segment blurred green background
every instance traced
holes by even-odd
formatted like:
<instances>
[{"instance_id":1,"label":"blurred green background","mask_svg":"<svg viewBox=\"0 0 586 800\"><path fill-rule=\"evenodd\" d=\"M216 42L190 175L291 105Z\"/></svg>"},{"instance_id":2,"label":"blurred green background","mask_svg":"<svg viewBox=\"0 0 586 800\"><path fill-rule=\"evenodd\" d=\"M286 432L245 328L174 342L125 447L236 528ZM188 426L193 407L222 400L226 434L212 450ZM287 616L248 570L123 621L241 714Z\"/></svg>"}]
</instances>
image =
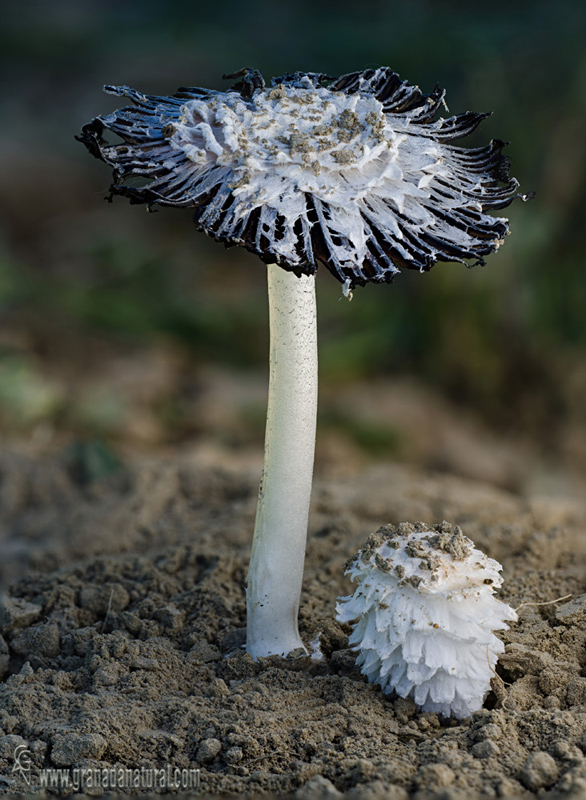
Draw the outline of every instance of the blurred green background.
<instances>
[{"instance_id":1,"label":"blurred green background","mask_svg":"<svg viewBox=\"0 0 586 800\"><path fill-rule=\"evenodd\" d=\"M151 447L197 442L211 430L230 447L261 443L268 338L264 264L238 248L227 250L194 231L188 210L165 209L152 216L120 199L107 205L109 168L91 158L73 138L83 123L116 107L117 100L101 93L103 83L128 84L148 93L169 94L182 84L226 88L222 73L253 65L269 77L293 70L337 74L385 64L429 92L436 82L446 88L450 112L491 110L495 112L465 144L472 146L496 137L511 141L512 172L537 198L508 208L512 234L484 268L469 270L458 264L437 264L430 274L404 272L393 285L358 288L351 303L341 300L341 287L322 267L318 283L323 430L340 430L371 455L402 457L401 414L354 414L361 401L338 404L335 399L357 386L367 394L387 382L411 380L429 390L429 403L442 402L471 414L496 436L533 442L541 454L586 472L586 283L584 276L586 137L586 5L580 0L475 3L444 0L363 1L221 2L29 0L4 6L0 31L2 141L0 149L0 430L3 437L91 439L114 451L128 441Z\"/></svg>"}]
</instances>

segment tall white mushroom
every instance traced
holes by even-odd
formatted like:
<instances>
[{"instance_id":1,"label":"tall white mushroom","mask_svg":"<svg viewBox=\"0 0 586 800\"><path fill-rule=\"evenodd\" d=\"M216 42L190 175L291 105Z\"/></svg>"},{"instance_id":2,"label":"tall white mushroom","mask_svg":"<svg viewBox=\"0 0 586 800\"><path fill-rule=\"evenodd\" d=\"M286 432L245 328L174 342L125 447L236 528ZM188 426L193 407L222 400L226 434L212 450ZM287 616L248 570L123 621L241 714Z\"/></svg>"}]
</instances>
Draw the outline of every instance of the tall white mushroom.
<instances>
[{"instance_id":1,"label":"tall white mushroom","mask_svg":"<svg viewBox=\"0 0 586 800\"><path fill-rule=\"evenodd\" d=\"M80 138L91 153L115 169L111 193L127 196L132 202L193 208L196 227L227 245L242 245L268 263L271 334L271 375L264 466L248 581L247 649L255 658L304 649L297 628L314 454L317 371L314 278L320 260L342 284L346 295L358 284L390 282L401 266L426 271L438 260L484 263L483 256L498 249L509 229L507 219L490 217L486 212L506 206L519 194L499 139L482 148L464 149L446 143L472 132L486 115L470 113L435 120L445 95L437 86L429 96L401 79L387 67L332 78L316 73L295 73L276 78L268 88L259 72L249 69L228 77L239 79L227 93L191 87L166 98L149 96L127 87L105 87L109 93L130 98L133 104L84 125ZM122 137L124 144L108 144L102 135L106 129ZM135 175L149 180L139 188L127 185Z\"/></svg>"}]
</instances>

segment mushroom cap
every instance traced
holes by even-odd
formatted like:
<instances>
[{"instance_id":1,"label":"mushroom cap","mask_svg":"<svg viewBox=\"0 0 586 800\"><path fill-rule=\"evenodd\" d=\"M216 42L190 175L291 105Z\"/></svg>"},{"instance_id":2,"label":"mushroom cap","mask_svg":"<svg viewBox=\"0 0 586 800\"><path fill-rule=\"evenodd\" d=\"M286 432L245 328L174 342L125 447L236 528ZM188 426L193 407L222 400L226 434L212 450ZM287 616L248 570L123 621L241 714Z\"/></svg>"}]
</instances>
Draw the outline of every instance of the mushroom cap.
<instances>
[{"instance_id":1,"label":"mushroom cap","mask_svg":"<svg viewBox=\"0 0 586 800\"><path fill-rule=\"evenodd\" d=\"M436 86L428 96L385 67L331 78L317 73L292 73L273 79L269 88L258 71L247 69L228 77L240 79L226 92L183 87L170 97L148 96L128 87L105 86L107 92L130 99L133 104L87 123L78 137L95 156L114 168L111 195L125 195L132 202L193 208L196 227L227 245L240 245L296 274L314 274L319 260L349 289L370 282L390 282L401 267L428 271L437 260L484 264L484 256L498 249L509 229L507 219L491 217L487 212L507 206L518 194L518 182L509 176L509 159L501 153L505 142L494 140L482 148L466 149L447 143L469 134L488 114L468 113L434 120L444 101L445 92ZM106 129L122 138L122 144L109 144L103 136ZM142 186L131 185L136 177L148 180Z\"/></svg>"},{"instance_id":2,"label":"mushroom cap","mask_svg":"<svg viewBox=\"0 0 586 800\"><path fill-rule=\"evenodd\" d=\"M395 692L402 697L412 697L423 710L464 718L480 708L489 689L498 657L504 650L503 642L494 635L494 631L508 628L507 622L518 619L515 611L494 596L495 589L501 585L500 564L477 549L459 528L444 522L429 528L423 523L382 526L348 564L347 574L358 584L353 595L338 600L337 619L341 622L355 621L349 643L359 654L356 662L370 681L380 684L385 694Z\"/></svg>"}]
</instances>

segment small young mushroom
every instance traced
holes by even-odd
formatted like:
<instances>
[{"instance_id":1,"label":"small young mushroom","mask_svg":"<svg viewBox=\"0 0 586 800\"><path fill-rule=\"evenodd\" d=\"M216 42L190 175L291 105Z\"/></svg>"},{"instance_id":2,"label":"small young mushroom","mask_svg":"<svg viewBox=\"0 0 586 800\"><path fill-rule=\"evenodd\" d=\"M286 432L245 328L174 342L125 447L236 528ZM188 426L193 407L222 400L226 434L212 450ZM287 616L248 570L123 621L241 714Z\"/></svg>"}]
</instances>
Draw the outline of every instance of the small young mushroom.
<instances>
[{"instance_id":1,"label":"small young mushroom","mask_svg":"<svg viewBox=\"0 0 586 800\"><path fill-rule=\"evenodd\" d=\"M401 267L428 271L437 260L484 263L483 256L497 250L509 230L507 219L490 217L487 212L507 206L517 195L518 182L508 177L509 165L498 139L481 148L465 149L447 143L472 132L487 114L468 113L434 120L445 98L438 86L427 96L385 67L331 78L317 73L290 73L274 80L268 88L259 72L248 68L228 77L238 79L227 93L198 88L181 89L170 97L148 96L127 87L105 87L109 93L129 98L133 104L84 125L79 141L115 170L111 193L128 197L131 202L192 208L196 227L226 245L241 245L267 261L271 333L270 380L265 458L247 587L247 648L254 658L304 649L297 625L313 467L317 394L317 353L314 279L319 260L341 281L345 296L358 284L390 282ZM121 137L123 144L109 144L103 137L105 129ZM136 176L148 181L141 187L127 183Z\"/></svg>"},{"instance_id":2,"label":"small young mushroom","mask_svg":"<svg viewBox=\"0 0 586 800\"><path fill-rule=\"evenodd\" d=\"M370 682L379 683L385 693L411 698L425 711L464 719L480 708L489 689L498 657L504 650L504 645L492 632L509 628L506 621L517 621L517 612L494 596L494 591L503 583L500 575L501 565L478 550L459 528L444 522L429 528L423 523L382 526L348 564L346 573L358 584L353 595L339 599L337 618L339 622L355 622L349 645L359 652L357 663Z\"/></svg>"}]
</instances>

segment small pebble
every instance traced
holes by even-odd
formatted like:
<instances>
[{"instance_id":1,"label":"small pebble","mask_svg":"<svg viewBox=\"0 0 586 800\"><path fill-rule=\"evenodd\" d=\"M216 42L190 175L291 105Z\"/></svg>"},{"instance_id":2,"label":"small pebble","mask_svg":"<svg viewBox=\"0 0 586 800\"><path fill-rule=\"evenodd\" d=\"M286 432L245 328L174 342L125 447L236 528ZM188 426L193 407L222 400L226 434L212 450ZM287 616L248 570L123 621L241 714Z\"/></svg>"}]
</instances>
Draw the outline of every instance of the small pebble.
<instances>
[{"instance_id":1,"label":"small pebble","mask_svg":"<svg viewBox=\"0 0 586 800\"><path fill-rule=\"evenodd\" d=\"M561 702L559 698L553 695L549 695L544 699L543 704L544 708L551 710L557 710L561 708Z\"/></svg>"},{"instance_id":2,"label":"small pebble","mask_svg":"<svg viewBox=\"0 0 586 800\"><path fill-rule=\"evenodd\" d=\"M46 623L33 627L31 627L19 633L12 639L11 644L12 649L18 654L25 657L32 655L47 657L56 657L60 652L60 638L58 626L53 623Z\"/></svg>"},{"instance_id":3,"label":"small pebble","mask_svg":"<svg viewBox=\"0 0 586 800\"><path fill-rule=\"evenodd\" d=\"M28 602L21 598L14 598L3 595L0 599L0 630L4 633L29 626L33 622L38 619L42 611L42 607L38 605Z\"/></svg>"},{"instance_id":4,"label":"small pebble","mask_svg":"<svg viewBox=\"0 0 586 800\"><path fill-rule=\"evenodd\" d=\"M486 739L480 742L479 742L472 747L470 752L476 759L487 759L500 754L500 749L498 745L490 739Z\"/></svg>"},{"instance_id":5,"label":"small pebble","mask_svg":"<svg viewBox=\"0 0 586 800\"><path fill-rule=\"evenodd\" d=\"M543 788L548 788L557 780L559 772L558 766L552 756L541 750L530 755L526 760L520 772L520 779L523 785L531 791L536 791Z\"/></svg>"},{"instance_id":6,"label":"small pebble","mask_svg":"<svg viewBox=\"0 0 586 800\"><path fill-rule=\"evenodd\" d=\"M586 705L586 678L582 677L575 677L568 683L567 690L567 702L569 706L580 705Z\"/></svg>"},{"instance_id":7,"label":"small pebble","mask_svg":"<svg viewBox=\"0 0 586 800\"><path fill-rule=\"evenodd\" d=\"M476 737L479 741L484 740L499 740L502 736L502 732L501 728L497 725L493 723L488 723L479 729L476 735Z\"/></svg>"},{"instance_id":8,"label":"small pebble","mask_svg":"<svg viewBox=\"0 0 586 800\"><path fill-rule=\"evenodd\" d=\"M243 756L243 752L241 748L237 746L229 748L225 754L224 759L227 764L232 765L238 764L242 760Z\"/></svg>"},{"instance_id":9,"label":"small pebble","mask_svg":"<svg viewBox=\"0 0 586 800\"><path fill-rule=\"evenodd\" d=\"M215 738L209 738L202 741L198 749L196 756L196 761L199 763L207 763L215 759L217 755L221 752L222 746L221 742Z\"/></svg>"}]
</instances>

